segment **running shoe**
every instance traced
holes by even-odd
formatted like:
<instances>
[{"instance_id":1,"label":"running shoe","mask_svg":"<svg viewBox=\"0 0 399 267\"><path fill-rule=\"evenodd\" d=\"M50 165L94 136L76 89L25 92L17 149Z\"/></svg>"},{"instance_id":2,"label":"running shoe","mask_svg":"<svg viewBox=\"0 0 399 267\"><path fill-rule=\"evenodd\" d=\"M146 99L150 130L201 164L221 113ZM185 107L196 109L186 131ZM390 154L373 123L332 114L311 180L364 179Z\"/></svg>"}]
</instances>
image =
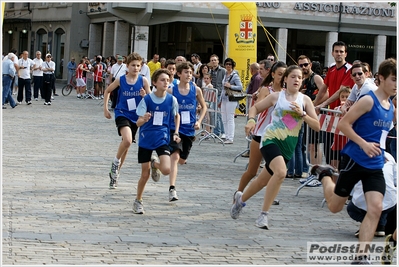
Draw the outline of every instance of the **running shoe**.
<instances>
[{"instance_id":1,"label":"running shoe","mask_svg":"<svg viewBox=\"0 0 399 267\"><path fill-rule=\"evenodd\" d=\"M109 188L112 189L113 189L117 188L117 184L119 169L119 165L118 165L113 162L112 161L111 169L109 173L110 181Z\"/></svg>"},{"instance_id":2,"label":"running shoe","mask_svg":"<svg viewBox=\"0 0 399 267\"><path fill-rule=\"evenodd\" d=\"M169 192L169 202L176 201L178 200L177 191L174 189L170 189Z\"/></svg>"},{"instance_id":3,"label":"running shoe","mask_svg":"<svg viewBox=\"0 0 399 267\"><path fill-rule=\"evenodd\" d=\"M268 218L266 213L262 212L261 213L255 223L255 226L262 229L268 229Z\"/></svg>"},{"instance_id":4,"label":"running shoe","mask_svg":"<svg viewBox=\"0 0 399 267\"><path fill-rule=\"evenodd\" d=\"M133 206L133 212L136 214L144 214L144 209L142 200L139 200L135 199Z\"/></svg>"},{"instance_id":5,"label":"running shoe","mask_svg":"<svg viewBox=\"0 0 399 267\"><path fill-rule=\"evenodd\" d=\"M151 176L153 180L153 181L158 182L160 179L161 175L161 171L157 168L154 165L155 162L159 162L159 158L155 155L152 155L151 160Z\"/></svg>"},{"instance_id":6,"label":"running shoe","mask_svg":"<svg viewBox=\"0 0 399 267\"><path fill-rule=\"evenodd\" d=\"M232 206L230 212L230 214L233 219L237 219L239 216L243 207L245 207L246 203L245 202L241 202L240 199L243 194L241 191L239 191L235 193L235 202Z\"/></svg>"},{"instance_id":7,"label":"running shoe","mask_svg":"<svg viewBox=\"0 0 399 267\"><path fill-rule=\"evenodd\" d=\"M381 264L386 265L391 265L393 260L394 254L396 249L396 245L394 246L392 241L390 241L390 240L392 236L391 234L386 237L385 242L384 250L381 256Z\"/></svg>"}]
</instances>

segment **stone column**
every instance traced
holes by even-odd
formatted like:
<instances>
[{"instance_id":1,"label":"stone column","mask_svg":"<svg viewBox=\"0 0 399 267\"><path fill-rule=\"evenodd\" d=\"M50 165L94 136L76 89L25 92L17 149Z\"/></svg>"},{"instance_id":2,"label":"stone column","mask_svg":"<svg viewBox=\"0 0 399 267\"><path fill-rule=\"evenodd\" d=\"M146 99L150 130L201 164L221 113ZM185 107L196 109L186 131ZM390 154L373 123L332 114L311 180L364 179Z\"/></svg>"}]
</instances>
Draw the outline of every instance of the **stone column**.
<instances>
[{"instance_id":1,"label":"stone column","mask_svg":"<svg viewBox=\"0 0 399 267\"><path fill-rule=\"evenodd\" d=\"M224 59L226 59L229 55L228 56L229 46L229 25L226 25L225 28L224 38L225 42L225 49L224 53L223 58L219 58L219 63L223 65Z\"/></svg>"},{"instance_id":2,"label":"stone column","mask_svg":"<svg viewBox=\"0 0 399 267\"><path fill-rule=\"evenodd\" d=\"M129 42L129 32L130 28L128 23L124 21L115 21L115 26L113 38L114 39L110 41L113 43L114 55L118 53L122 55L126 55L126 56L130 54L130 52L128 48Z\"/></svg>"},{"instance_id":3,"label":"stone column","mask_svg":"<svg viewBox=\"0 0 399 267\"><path fill-rule=\"evenodd\" d=\"M288 38L288 29L282 28L278 28L276 34L277 44L275 44L275 49L277 54L278 60L279 61L287 62L286 61L286 54Z\"/></svg>"},{"instance_id":4,"label":"stone column","mask_svg":"<svg viewBox=\"0 0 399 267\"><path fill-rule=\"evenodd\" d=\"M380 64L384 59L385 61L386 53L387 37L384 35L379 35L374 37L374 46L373 63L372 70L374 73L378 71L378 68Z\"/></svg>"},{"instance_id":5,"label":"stone column","mask_svg":"<svg viewBox=\"0 0 399 267\"><path fill-rule=\"evenodd\" d=\"M133 51L139 54L148 61L149 60L153 58L147 58L148 56L148 44L149 30L149 26L136 26L132 27L132 29L133 34L132 35L131 41L133 49Z\"/></svg>"},{"instance_id":6,"label":"stone column","mask_svg":"<svg viewBox=\"0 0 399 267\"><path fill-rule=\"evenodd\" d=\"M336 32L328 32L326 36L325 53L325 59L324 66L329 66L336 61L334 59L332 56L332 46L337 40L338 42L338 33Z\"/></svg>"},{"instance_id":7,"label":"stone column","mask_svg":"<svg viewBox=\"0 0 399 267\"><path fill-rule=\"evenodd\" d=\"M105 57L107 57L111 55L115 55L114 50L114 45L113 41L114 37L114 30L115 26L114 23L110 22L104 22L103 32L102 47L101 55Z\"/></svg>"},{"instance_id":8,"label":"stone column","mask_svg":"<svg viewBox=\"0 0 399 267\"><path fill-rule=\"evenodd\" d=\"M93 55L97 55L101 54L101 50L102 32L102 24L90 24L89 27L89 39L88 58L91 59L95 56ZM78 63L78 59L76 59L77 61Z\"/></svg>"}]
</instances>

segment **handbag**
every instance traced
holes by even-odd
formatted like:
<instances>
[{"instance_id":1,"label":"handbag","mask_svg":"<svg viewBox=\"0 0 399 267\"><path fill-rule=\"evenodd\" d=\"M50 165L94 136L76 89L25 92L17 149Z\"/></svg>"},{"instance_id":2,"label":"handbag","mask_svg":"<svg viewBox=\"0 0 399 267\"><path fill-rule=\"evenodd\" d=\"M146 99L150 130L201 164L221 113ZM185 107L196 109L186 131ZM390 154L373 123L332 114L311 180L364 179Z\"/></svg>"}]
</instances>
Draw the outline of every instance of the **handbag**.
<instances>
[{"instance_id":1,"label":"handbag","mask_svg":"<svg viewBox=\"0 0 399 267\"><path fill-rule=\"evenodd\" d=\"M51 83L53 79L54 75L52 74L45 74L43 75L44 83Z\"/></svg>"},{"instance_id":2,"label":"handbag","mask_svg":"<svg viewBox=\"0 0 399 267\"><path fill-rule=\"evenodd\" d=\"M246 95L242 90L238 91L236 91L226 87L224 87L225 92L228 97L228 100L232 102L239 101L245 98L246 96ZM232 78L235 73L233 73L230 77L228 82L230 82Z\"/></svg>"}]
</instances>

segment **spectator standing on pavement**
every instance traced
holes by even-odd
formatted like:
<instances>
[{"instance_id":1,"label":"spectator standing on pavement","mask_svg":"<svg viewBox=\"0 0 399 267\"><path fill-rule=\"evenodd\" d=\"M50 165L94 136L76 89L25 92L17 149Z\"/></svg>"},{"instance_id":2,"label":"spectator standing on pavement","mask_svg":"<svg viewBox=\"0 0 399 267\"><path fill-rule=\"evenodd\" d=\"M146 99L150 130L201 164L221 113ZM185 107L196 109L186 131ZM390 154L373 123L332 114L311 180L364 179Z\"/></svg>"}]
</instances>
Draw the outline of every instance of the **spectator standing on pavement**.
<instances>
[{"instance_id":1,"label":"spectator standing on pavement","mask_svg":"<svg viewBox=\"0 0 399 267\"><path fill-rule=\"evenodd\" d=\"M18 61L20 57L21 59L22 54L22 52L18 58L17 55L17 50L15 49L11 49L9 53L13 53L15 56L13 60L15 71L16 69L16 75L15 73L14 78L12 81L11 88L11 92L14 96L17 93L18 89L18 72L19 68ZM3 58L3 61L8 60L8 58L7 56ZM15 90L14 88L15 86Z\"/></svg>"},{"instance_id":2,"label":"spectator standing on pavement","mask_svg":"<svg viewBox=\"0 0 399 267\"><path fill-rule=\"evenodd\" d=\"M86 66L85 61L87 61L83 58L82 58L76 70L76 74L77 92L77 97L78 99L81 98L83 99L84 97L86 85L86 83L84 79L84 75L83 74L89 71Z\"/></svg>"},{"instance_id":3,"label":"spectator standing on pavement","mask_svg":"<svg viewBox=\"0 0 399 267\"><path fill-rule=\"evenodd\" d=\"M117 188L120 171L126 157L131 144L135 142L135 138L138 127L136 125L138 117L136 110L138 105L144 96L150 93L149 83L146 78L139 74L142 58L138 53L132 53L127 58L127 62L128 74L116 78L105 91L104 100L104 115L107 119L111 119L111 114L108 109L108 100L111 92L118 88L119 88L119 92L118 101L114 110L116 127L119 135L122 139L119 145L117 153L111 165L111 169L109 175L110 179L109 188L112 189Z\"/></svg>"},{"instance_id":4,"label":"spectator standing on pavement","mask_svg":"<svg viewBox=\"0 0 399 267\"><path fill-rule=\"evenodd\" d=\"M327 93L329 97L326 101L331 103L329 108L332 109L340 105L339 99L337 94L335 94L340 88L342 86L347 86L351 88L353 87L354 83L351 77L351 70L352 65L346 62L347 52L347 45L341 41L336 41L332 46L332 55L335 61L329 68L326 76L324 80L325 85L318 88L319 92L316 97L314 101L314 105L316 106L316 111L319 113L320 109L319 105L323 102L323 99ZM324 155L325 155L327 164L330 164L330 155L329 151L333 140L333 133L323 133L325 138L324 141Z\"/></svg>"},{"instance_id":5,"label":"spectator standing on pavement","mask_svg":"<svg viewBox=\"0 0 399 267\"><path fill-rule=\"evenodd\" d=\"M196 80L200 77L200 72L199 72L201 65L202 65L200 56L199 55L194 53L194 54L191 55L191 61L194 67L193 77L193 81L195 84Z\"/></svg>"},{"instance_id":6,"label":"spectator standing on pavement","mask_svg":"<svg viewBox=\"0 0 399 267\"><path fill-rule=\"evenodd\" d=\"M275 62L275 58L273 54L269 53L266 59L269 60L273 63Z\"/></svg>"},{"instance_id":7,"label":"spectator standing on pavement","mask_svg":"<svg viewBox=\"0 0 399 267\"><path fill-rule=\"evenodd\" d=\"M34 59L33 60L35 64L34 65L32 69L33 69L33 74L32 72L34 87L34 98L37 102L38 101L39 89L40 91L41 97L44 98L43 95L43 73L42 69L43 61L41 57L41 53L42 52L38 51L36 53L36 58Z\"/></svg>"},{"instance_id":8,"label":"spectator standing on pavement","mask_svg":"<svg viewBox=\"0 0 399 267\"><path fill-rule=\"evenodd\" d=\"M209 72L209 68L207 64L202 64L199 69L199 76L197 80L196 78L196 85L201 88L204 88L205 86L204 78L204 74L208 74Z\"/></svg>"},{"instance_id":9,"label":"spectator standing on pavement","mask_svg":"<svg viewBox=\"0 0 399 267\"><path fill-rule=\"evenodd\" d=\"M138 161L142 166L141 176L138 182L136 198L133 205L133 212L136 214L144 214L143 200L142 198L145 186L151 174L152 179L156 182L159 181L161 174L165 175L169 175L171 167L169 142L170 144L170 132L171 122L174 118L175 126L175 131L173 134L173 141L180 142L179 132L180 122L180 116L178 112L179 107L176 98L167 92L168 87L171 74L168 70L162 69L158 69L152 76L152 82L156 90L145 96L138 106L136 112L139 117L136 124L139 128L139 138ZM159 157L152 155L154 149Z\"/></svg>"},{"instance_id":10,"label":"spectator standing on pavement","mask_svg":"<svg viewBox=\"0 0 399 267\"><path fill-rule=\"evenodd\" d=\"M161 63L159 61L159 56L158 54L154 54L152 60L150 60L147 64L150 70L150 74L151 78L153 74L157 69L161 68Z\"/></svg>"},{"instance_id":11,"label":"spectator standing on pavement","mask_svg":"<svg viewBox=\"0 0 399 267\"><path fill-rule=\"evenodd\" d=\"M151 79L150 70L147 64L146 58L145 60L144 57L142 62L141 65L140 75L141 75L147 78L147 80L150 84Z\"/></svg>"},{"instance_id":12,"label":"spectator standing on pavement","mask_svg":"<svg viewBox=\"0 0 399 267\"><path fill-rule=\"evenodd\" d=\"M250 72L252 76L251 77L250 82L246 91L247 94L252 94L256 92L259 88L261 83L262 83L263 78L261 76L259 72L259 64L255 62L250 65Z\"/></svg>"},{"instance_id":13,"label":"spectator standing on pavement","mask_svg":"<svg viewBox=\"0 0 399 267\"><path fill-rule=\"evenodd\" d=\"M16 71L14 64L14 58L16 58L16 56L14 53L10 53L3 59L2 64L2 87L3 85L2 92L3 92L2 97L2 103L3 109L6 109L5 104L7 100L8 102L12 108L15 108L16 104L12 96L11 92L12 88L11 87Z\"/></svg>"},{"instance_id":14,"label":"spectator standing on pavement","mask_svg":"<svg viewBox=\"0 0 399 267\"><path fill-rule=\"evenodd\" d=\"M55 76L54 78L55 64L56 63L51 60L51 54L46 54L46 56L45 60L42 64L43 78L43 86L44 102L45 100L44 105L51 105L51 97L52 87L54 82Z\"/></svg>"},{"instance_id":15,"label":"spectator standing on pavement","mask_svg":"<svg viewBox=\"0 0 399 267\"><path fill-rule=\"evenodd\" d=\"M54 64L54 68L53 75L54 76L51 82L51 84L52 94L51 99L54 99L53 95L54 96L59 96L56 92L55 82L56 80L55 70L56 66ZM53 59L55 58L51 57L52 62L54 62ZM50 54L49 52L48 54Z\"/></svg>"},{"instance_id":16,"label":"spectator standing on pavement","mask_svg":"<svg viewBox=\"0 0 399 267\"><path fill-rule=\"evenodd\" d=\"M235 122L234 120L235 110L238 105L238 101L230 101L227 94L227 89L235 91L241 92L243 88L240 77L238 72L234 70L236 63L232 58L225 58L224 64L226 71L225 75L222 82L223 84L221 96L220 100L223 126L225 131L226 137L224 144L233 144L234 140L235 130Z\"/></svg>"},{"instance_id":17,"label":"spectator standing on pavement","mask_svg":"<svg viewBox=\"0 0 399 267\"><path fill-rule=\"evenodd\" d=\"M71 78L75 72L77 67L75 60L75 59L73 56L70 61L69 61L67 65L68 73L68 84L71 79Z\"/></svg>"},{"instance_id":18,"label":"spectator standing on pavement","mask_svg":"<svg viewBox=\"0 0 399 267\"><path fill-rule=\"evenodd\" d=\"M109 59L110 57L109 64L107 66L106 72L107 72L105 81L106 85L106 89L111 83L111 71L112 67L116 62L116 60L114 56L110 56Z\"/></svg>"},{"instance_id":19,"label":"spectator standing on pavement","mask_svg":"<svg viewBox=\"0 0 399 267\"><path fill-rule=\"evenodd\" d=\"M317 67L317 62L315 66L306 55L300 55L297 60L299 68L302 68L304 79L303 79L301 92L306 95L310 97L312 101L314 101L319 92L319 88L325 87L324 80L317 72L313 71L313 68ZM302 155L303 167L302 172L307 173L309 169L306 151L306 144L308 140L309 161L312 165L321 163L323 154L320 145L319 133L311 129L304 123L303 137L301 145L298 142L298 146L302 146ZM316 180L314 180L307 185L309 186L318 186L322 185ZM297 172L297 177L302 176L302 173ZM326 93L325 96L322 100L326 100L328 96Z\"/></svg>"},{"instance_id":20,"label":"spectator standing on pavement","mask_svg":"<svg viewBox=\"0 0 399 267\"><path fill-rule=\"evenodd\" d=\"M248 136L253 130L256 124L255 116L261 112L273 106L275 106L271 114L271 122L266 127L261 140L261 153L265 160L265 166L257 178L253 180L243 193L239 190L235 195L235 202L231 209L230 214L233 219L237 219L247 200L266 186L266 190L262 210L256 222L256 226L263 229L268 229L268 218L269 210L280 189L282 183L286 175L286 164L292 156L298 139L298 135L304 121L312 128L317 131L321 128L312 102L309 97L299 92L301 87L303 74L299 66L293 65L287 68L283 76L282 82L286 84L286 90L274 93L265 98L251 107L248 116L249 118L244 130Z\"/></svg>"},{"instance_id":21,"label":"spectator standing on pavement","mask_svg":"<svg viewBox=\"0 0 399 267\"><path fill-rule=\"evenodd\" d=\"M350 108L348 112L338 123L338 128L349 140L342 151L339 176L336 185L332 179L334 170L329 166L320 166L316 165L311 169L312 174L318 175L318 180L322 182L323 186L323 190L327 205L331 212L336 213L342 210L353 188L358 181L362 181L367 207L367 212L361 224L359 231L359 252L357 259L354 263L359 264L368 264L366 251L365 247L372 242L382 210L383 199L386 188L383 171L384 163L384 156L386 133L388 132L394 117L394 108L389 96L396 95L397 83L396 76L397 68L395 59L390 58L385 60L380 64L378 69L380 85L376 91L371 91L366 95L361 98Z\"/></svg>"},{"instance_id":22,"label":"spectator standing on pavement","mask_svg":"<svg viewBox=\"0 0 399 267\"><path fill-rule=\"evenodd\" d=\"M357 63L352 66L351 70L352 78L355 84L353 85L351 93L343 105L342 104L340 110L344 115L352 105L363 95L367 94L370 90L374 91L378 88L373 81L367 78L368 73L369 73L365 65L361 64L362 63ZM321 103L322 106L329 103Z\"/></svg>"},{"instance_id":23,"label":"spectator standing on pavement","mask_svg":"<svg viewBox=\"0 0 399 267\"><path fill-rule=\"evenodd\" d=\"M213 88L217 89L218 94L218 98L217 102L219 103L220 101L221 95L223 88L223 79L226 73L226 69L219 65L219 57L215 54L214 54L210 56L210 65L211 67L210 71L212 79L212 82ZM223 126L222 117L220 112L218 112L216 122L213 122L213 117L211 117L212 122L210 123L215 126L214 131L214 135L215 134L221 137L222 139L225 138L225 131ZM210 108L215 110L219 107L212 107L212 106Z\"/></svg>"},{"instance_id":24,"label":"spectator standing on pavement","mask_svg":"<svg viewBox=\"0 0 399 267\"><path fill-rule=\"evenodd\" d=\"M178 65L176 70L180 83L175 85L171 88L168 88L167 92L171 94L176 98L179 105L180 123L179 132L180 142L176 142L172 139L175 132L175 126L172 120L171 130L170 128L171 141L169 145L171 149L171 155L170 159L171 163L169 178L170 183L169 192L169 201L177 201L178 199L177 192L175 187L176 183L178 168L178 164L182 165L185 164L191 150L195 137L195 130L199 130L203 119L207 111L207 107L200 88L195 85L192 81L192 77L194 69L193 65L187 61ZM197 103L201 105L201 111L197 121L196 114Z\"/></svg>"},{"instance_id":25,"label":"spectator standing on pavement","mask_svg":"<svg viewBox=\"0 0 399 267\"><path fill-rule=\"evenodd\" d=\"M103 98L103 93L104 95L103 88L103 74L105 70L104 64L101 62L101 58L102 57L98 56L94 65L94 71L93 69L94 75L94 80L95 92L94 94L96 98Z\"/></svg>"},{"instance_id":26,"label":"spectator standing on pavement","mask_svg":"<svg viewBox=\"0 0 399 267\"><path fill-rule=\"evenodd\" d=\"M31 105L31 99L32 95L31 86L31 78L30 73L32 68L35 64L34 61L29 58L29 52L27 51L23 51L22 56L22 58L18 60L19 71L18 72L18 93L17 98L18 104L22 104L22 102L24 94L24 89L25 91L25 100L27 105Z\"/></svg>"},{"instance_id":27,"label":"spectator standing on pavement","mask_svg":"<svg viewBox=\"0 0 399 267\"><path fill-rule=\"evenodd\" d=\"M176 65L184 62L187 62L186 58L183 56L177 56L175 59Z\"/></svg>"},{"instance_id":28,"label":"spectator standing on pavement","mask_svg":"<svg viewBox=\"0 0 399 267\"><path fill-rule=\"evenodd\" d=\"M166 58L162 57L163 58L159 58L161 59L159 60L161 64L161 68L164 68L162 69L166 68L165 64L166 60Z\"/></svg>"},{"instance_id":29,"label":"spectator standing on pavement","mask_svg":"<svg viewBox=\"0 0 399 267\"><path fill-rule=\"evenodd\" d=\"M126 64L124 63L123 62L123 58L122 56L118 56L117 61L117 63L112 66L111 71L111 82L112 82L117 78L121 76L126 74L127 70ZM117 101L118 93L118 88L114 89L116 90L113 90L111 98L112 102L111 108L114 109L118 100Z\"/></svg>"}]
</instances>

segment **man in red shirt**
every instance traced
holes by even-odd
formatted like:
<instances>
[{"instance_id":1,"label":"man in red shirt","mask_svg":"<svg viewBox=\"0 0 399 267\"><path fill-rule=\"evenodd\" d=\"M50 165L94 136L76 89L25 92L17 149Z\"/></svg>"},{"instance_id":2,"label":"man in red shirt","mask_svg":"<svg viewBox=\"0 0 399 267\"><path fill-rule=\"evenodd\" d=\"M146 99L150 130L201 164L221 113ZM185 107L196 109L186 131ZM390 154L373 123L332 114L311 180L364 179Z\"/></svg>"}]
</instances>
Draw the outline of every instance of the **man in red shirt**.
<instances>
[{"instance_id":1,"label":"man in red shirt","mask_svg":"<svg viewBox=\"0 0 399 267\"><path fill-rule=\"evenodd\" d=\"M341 41L338 41L333 44L332 49L332 55L335 61L329 68L327 74L324 80L324 85L320 88L315 100L314 99L314 104L318 113L322 107L329 105L329 109L333 109L340 106L339 96L334 96L334 93L338 91L342 86L346 86L351 88L354 86L354 82L351 76L351 69L352 65L345 60L347 55L347 47L345 43ZM333 142L334 134L332 133L326 133L324 143L324 151L326 159L326 163L330 165L330 148ZM324 106L321 105L323 97L326 93L329 93L329 98L324 102L323 102Z\"/></svg>"}]
</instances>

